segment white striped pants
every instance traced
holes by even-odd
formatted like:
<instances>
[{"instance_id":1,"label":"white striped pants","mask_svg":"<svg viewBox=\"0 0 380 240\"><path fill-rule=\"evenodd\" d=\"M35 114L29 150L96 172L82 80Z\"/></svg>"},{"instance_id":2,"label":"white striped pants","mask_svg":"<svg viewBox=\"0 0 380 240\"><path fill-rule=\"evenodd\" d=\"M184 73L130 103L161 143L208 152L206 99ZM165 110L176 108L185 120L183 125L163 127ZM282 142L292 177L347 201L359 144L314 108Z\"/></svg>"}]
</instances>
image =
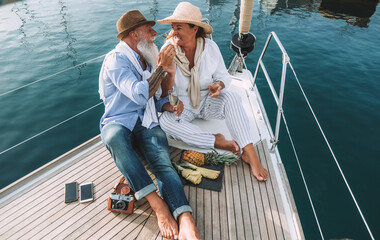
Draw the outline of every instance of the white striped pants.
<instances>
[{"instance_id":1,"label":"white striped pants","mask_svg":"<svg viewBox=\"0 0 380 240\"><path fill-rule=\"evenodd\" d=\"M176 121L177 117L174 113L165 111L160 117L159 121L162 129L170 136L177 140L181 140L189 145L196 146L200 148L214 148L215 140L214 134L210 132L204 132L197 126L190 122L196 118L207 120L212 119L225 119L228 128L233 138L241 149L250 143L253 143L253 139L250 135L250 127L248 118L242 106L241 99L239 95L233 92L226 90L222 90L218 98L213 98L208 96L203 105L200 114L195 114L185 108L180 117L180 122Z\"/></svg>"}]
</instances>

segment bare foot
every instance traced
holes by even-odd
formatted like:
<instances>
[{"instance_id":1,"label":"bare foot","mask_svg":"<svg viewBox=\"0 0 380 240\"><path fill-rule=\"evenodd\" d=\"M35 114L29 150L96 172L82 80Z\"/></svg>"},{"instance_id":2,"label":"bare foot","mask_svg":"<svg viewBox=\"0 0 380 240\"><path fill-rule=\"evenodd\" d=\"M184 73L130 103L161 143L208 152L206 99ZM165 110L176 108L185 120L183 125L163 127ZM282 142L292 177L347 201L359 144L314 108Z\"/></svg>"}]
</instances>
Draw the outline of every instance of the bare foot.
<instances>
[{"instance_id":1,"label":"bare foot","mask_svg":"<svg viewBox=\"0 0 380 240\"><path fill-rule=\"evenodd\" d=\"M197 229L193 218L190 212L185 212L180 215L178 219L179 219L179 229L180 227L179 234L179 239L182 240L197 240L201 239L200 235Z\"/></svg>"},{"instance_id":2,"label":"bare foot","mask_svg":"<svg viewBox=\"0 0 380 240\"><path fill-rule=\"evenodd\" d=\"M234 153L235 154L240 154L240 149L236 142L232 140L226 140L224 136L223 135L218 133L219 134L215 134L215 140L214 147L217 148L230 151Z\"/></svg>"},{"instance_id":3,"label":"bare foot","mask_svg":"<svg viewBox=\"0 0 380 240\"><path fill-rule=\"evenodd\" d=\"M156 214L159 228L161 233L164 238L171 239L178 239L178 225L174 218L173 217L167 205L162 198L158 196L156 192L152 192L146 196L146 198L150 204L153 210Z\"/></svg>"},{"instance_id":4,"label":"bare foot","mask_svg":"<svg viewBox=\"0 0 380 240\"><path fill-rule=\"evenodd\" d=\"M264 168L261 163L252 144L249 144L243 148L242 160L250 165L253 176L255 176L258 181L266 181L268 176L268 172L267 169Z\"/></svg>"}]
</instances>

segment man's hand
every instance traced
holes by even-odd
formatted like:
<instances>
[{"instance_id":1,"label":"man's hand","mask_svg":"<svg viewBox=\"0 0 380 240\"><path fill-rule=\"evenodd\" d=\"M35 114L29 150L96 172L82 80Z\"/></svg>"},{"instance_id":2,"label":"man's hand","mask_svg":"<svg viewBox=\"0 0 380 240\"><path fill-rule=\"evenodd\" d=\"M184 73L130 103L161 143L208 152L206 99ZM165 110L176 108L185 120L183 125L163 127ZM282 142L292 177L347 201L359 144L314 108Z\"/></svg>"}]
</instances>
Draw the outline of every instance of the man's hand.
<instances>
[{"instance_id":1,"label":"man's hand","mask_svg":"<svg viewBox=\"0 0 380 240\"><path fill-rule=\"evenodd\" d=\"M162 67L165 72L171 71L170 67L172 66L174 57L175 57L176 52L174 46L170 44L169 44L166 46L160 51L157 62L158 63L157 65Z\"/></svg>"},{"instance_id":2,"label":"man's hand","mask_svg":"<svg viewBox=\"0 0 380 240\"><path fill-rule=\"evenodd\" d=\"M175 106L173 108L169 102L165 103L162 107L162 111L164 111L173 112L176 116L180 117L184 109L184 107L183 102L179 100L179 103Z\"/></svg>"},{"instance_id":3,"label":"man's hand","mask_svg":"<svg viewBox=\"0 0 380 240\"><path fill-rule=\"evenodd\" d=\"M147 80L149 84L149 99L153 96L162 82L164 83L162 87L163 92L162 97L164 97L167 93L167 89L171 89L174 83L175 67L173 60L176 54L175 49L172 45L168 45L163 48L159 54L157 62L158 66L151 76ZM165 76L165 72L167 72L166 80L162 81Z\"/></svg>"}]
</instances>

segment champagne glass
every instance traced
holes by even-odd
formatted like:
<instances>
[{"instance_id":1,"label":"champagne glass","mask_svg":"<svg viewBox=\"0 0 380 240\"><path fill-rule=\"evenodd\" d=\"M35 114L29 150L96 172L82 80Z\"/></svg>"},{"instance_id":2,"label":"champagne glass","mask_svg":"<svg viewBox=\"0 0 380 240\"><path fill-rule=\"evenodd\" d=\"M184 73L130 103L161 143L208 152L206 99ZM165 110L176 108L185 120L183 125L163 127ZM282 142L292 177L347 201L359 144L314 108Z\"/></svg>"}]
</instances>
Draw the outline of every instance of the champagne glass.
<instances>
[{"instance_id":1,"label":"champagne glass","mask_svg":"<svg viewBox=\"0 0 380 240\"><path fill-rule=\"evenodd\" d=\"M211 88L209 89L211 94L215 93L220 85L220 80L214 80L212 84L211 83Z\"/></svg>"},{"instance_id":2,"label":"champagne glass","mask_svg":"<svg viewBox=\"0 0 380 240\"><path fill-rule=\"evenodd\" d=\"M170 104L174 107L176 107L179 103L178 93L173 89L172 89L168 91L169 100ZM176 117L176 121L179 122L180 120L180 119L177 115Z\"/></svg>"}]
</instances>

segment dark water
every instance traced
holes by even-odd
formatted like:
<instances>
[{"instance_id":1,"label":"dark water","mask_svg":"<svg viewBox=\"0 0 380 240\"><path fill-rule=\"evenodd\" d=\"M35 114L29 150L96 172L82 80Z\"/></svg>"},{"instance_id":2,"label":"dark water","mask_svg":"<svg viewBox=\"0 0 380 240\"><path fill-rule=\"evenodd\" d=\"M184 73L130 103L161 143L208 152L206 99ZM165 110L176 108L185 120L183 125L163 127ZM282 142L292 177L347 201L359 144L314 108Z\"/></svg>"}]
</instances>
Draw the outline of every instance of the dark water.
<instances>
[{"instance_id":1,"label":"dark water","mask_svg":"<svg viewBox=\"0 0 380 240\"><path fill-rule=\"evenodd\" d=\"M100 105L34 138L39 133L99 103L97 79L102 59L97 59L46 79L45 77L93 59L106 53L117 44L115 22L127 10L138 9L150 19L161 19L172 13L178 1L98 1L75 1L71 0L45 1L36 0L20 1L0 1L0 152L0 188L9 184L85 141L99 134L98 122L104 108ZM248 58L247 62L252 71L269 32L275 31L289 54L292 63L348 181L375 237L380 237L380 180L378 172L380 168L379 132L380 116L380 41L380 11L377 1L361 0L316 0L264 0L255 2L251 30L257 37L256 49ZM284 104L285 115L299 154L300 160L324 235L326 239L337 238L370 239L335 164L317 128L292 76L288 74ZM229 48L230 38L238 31L239 1L226 0L191 1L201 8L204 16L211 20L214 31L214 39L219 44L227 66L235 54ZM279 147L291 184L305 234L307 239L321 239L313 216L303 183L284 128L281 129ZM280 51L272 43L264 60L277 87L280 76L281 60ZM275 112L273 101L261 73L258 83L263 99L268 102L268 115L274 120ZM169 25L158 24L154 27L160 35L167 30ZM37 80L42 81L5 95L2 94ZM8 151L13 146L29 138L33 139ZM156 42L161 47L163 39L159 38Z\"/></svg>"}]
</instances>

